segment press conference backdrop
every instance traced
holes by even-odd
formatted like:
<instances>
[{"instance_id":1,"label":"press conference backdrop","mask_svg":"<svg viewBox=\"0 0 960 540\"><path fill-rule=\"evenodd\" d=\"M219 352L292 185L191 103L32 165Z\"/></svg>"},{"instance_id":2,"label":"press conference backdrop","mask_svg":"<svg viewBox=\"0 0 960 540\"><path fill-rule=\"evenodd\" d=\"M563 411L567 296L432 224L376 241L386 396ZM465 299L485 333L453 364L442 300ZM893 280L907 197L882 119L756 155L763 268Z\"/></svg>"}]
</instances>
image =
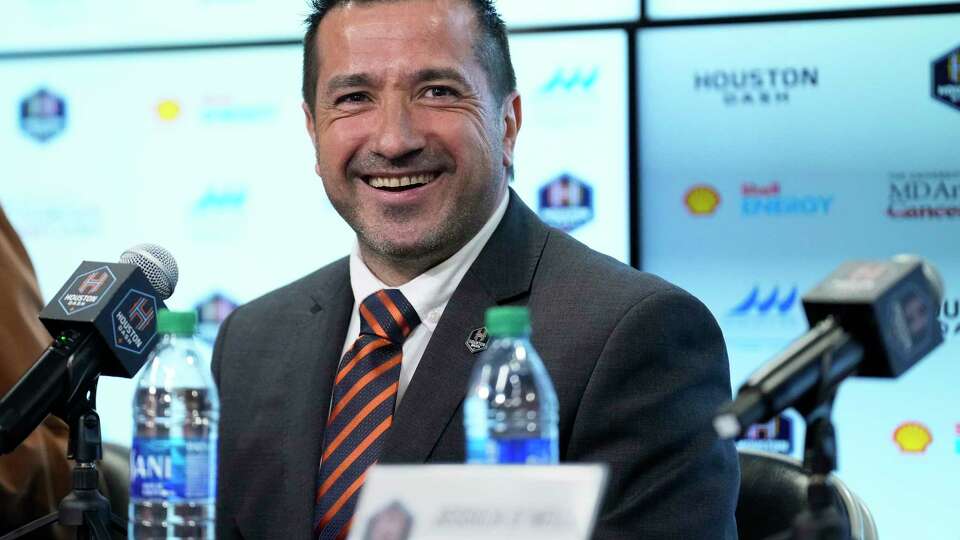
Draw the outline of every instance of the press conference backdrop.
<instances>
[{"instance_id":1,"label":"press conference backdrop","mask_svg":"<svg viewBox=\"0 0 960 540\"><path fill-rule=\"evenodd\" d=\"M168 305L181 309L199 308L204 340L211 344L218 325L233 308L350 252L355 236L331 207L313 170L313 155L300 106L300 47L276 47L131 55L126 54L0 62L0 102L8 104L0 110L0 146L6 156L0 162L0 203L24 238L34 262L44 296L49 300L82 259L115 261L124 248L147 240L169 248L180 264L181 280ZM517 36L512 45L527 122L517 153L515 190L548 221L626 263L629 259L626 64L626 36L619 31ZM101 383L100 407L107 441L129 442L132 387L128 381L104 378Z\"/></svg>"},{"instance_id":2,"label":"press conference backdrop","mask_svg":"<svg viewBox=\"0 0 960 540\"><path fill-rule=\"evenodd\" d=\"M960 394L957 390L960 349L960 240L960 99L958 79L960 60L960 16L952 15L643 30L639 37L642 205L640 231L645 269L668 277L700 297L718 318L727 341L735 386L807 328L799 297L846 258L886 258L901 252L919 253L940 268L948 288L941 318L947 342L899 380L850 380L840 390L835 417L839 440L839 473L874 512L883 538L958 538L955 516L960 465ZM802 457L804 425L793 413L755 430L743 445L778 450Z\"/></svg>"},{"instance_id":3,"label":"press conference backdrop","mask_svg":"<svg viewBox=\"0 0 960 540\"><path fill-rule=\"evenodd\" d=\"M262 40L297 40L302 38L303 30L302 22L309 11L309 0L179 0L164 2L117 0L39 1L33 0L5 0L0 9L0 51L46 51L227 42L246 42ZM636 20L639 16L640 0L626 0L500 0L497 4L506 22L513 28L578 23L603 23Z\"/></svg>"},{"instance_id":4,"label":"press conference backdrop","mask_svg":"<svg viewBox=\"0 0 960 540\"><path fill-rule=\"evenodd\" d=\"M655 20L754 15L864 9L892 7L919 6L946 4L935 0L745 0L727 1L705 0L646 0L646 16Z\"/></svg>"}]
</instances>

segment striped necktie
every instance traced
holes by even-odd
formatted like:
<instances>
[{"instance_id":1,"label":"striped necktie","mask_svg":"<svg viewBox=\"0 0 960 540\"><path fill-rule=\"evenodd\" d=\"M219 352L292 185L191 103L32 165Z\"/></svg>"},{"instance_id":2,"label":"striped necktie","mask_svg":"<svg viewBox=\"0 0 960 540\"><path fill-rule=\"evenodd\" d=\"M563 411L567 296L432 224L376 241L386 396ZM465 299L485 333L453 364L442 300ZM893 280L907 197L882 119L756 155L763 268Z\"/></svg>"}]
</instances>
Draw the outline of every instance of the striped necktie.
<instances>
[{"instance_id":1,"label":"striped necktie","mask_svg":"<svg viewBox=\"0 0 960 540\"><path fill-rule=\"evenodd\" d=\"M314 536L322 540L346 538L355 506L367 469L378 460L387 433L391 425L399 381L403 342L420 321L416 311L398 289L387 289L371 294L359 306L361 333L343 357L335 379L331 408L324 434L324 442L315 500Z\"/></svg>"}]
</instances>

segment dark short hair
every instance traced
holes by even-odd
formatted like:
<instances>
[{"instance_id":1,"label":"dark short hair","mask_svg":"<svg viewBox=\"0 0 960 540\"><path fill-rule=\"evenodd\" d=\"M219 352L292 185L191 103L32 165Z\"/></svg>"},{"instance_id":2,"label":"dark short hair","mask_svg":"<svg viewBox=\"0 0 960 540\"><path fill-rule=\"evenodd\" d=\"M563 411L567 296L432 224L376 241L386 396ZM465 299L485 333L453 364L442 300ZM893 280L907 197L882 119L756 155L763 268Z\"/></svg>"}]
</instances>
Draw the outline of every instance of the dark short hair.
<instances>
[{"instance_id":1,"label":"dark short hair","mask_svg":"<svg viewBox=\"0 0 960 540\"><path fill-rule=\"evenodd\" d=\"M487 76L492 93L498 101L516 89L516 77L510 57L506 26L493 4L493 0L463 0L471 7L475 15L480 32L473 47L476 58ZM303 76L302 87L303 99L313 112L318 65L314 47L317 30L323 18L330 10L339 6L351 4L368 4L401 0L312 0L312 11L305 21L307 28L303 42Z\"/></svg>"}]
</instances>

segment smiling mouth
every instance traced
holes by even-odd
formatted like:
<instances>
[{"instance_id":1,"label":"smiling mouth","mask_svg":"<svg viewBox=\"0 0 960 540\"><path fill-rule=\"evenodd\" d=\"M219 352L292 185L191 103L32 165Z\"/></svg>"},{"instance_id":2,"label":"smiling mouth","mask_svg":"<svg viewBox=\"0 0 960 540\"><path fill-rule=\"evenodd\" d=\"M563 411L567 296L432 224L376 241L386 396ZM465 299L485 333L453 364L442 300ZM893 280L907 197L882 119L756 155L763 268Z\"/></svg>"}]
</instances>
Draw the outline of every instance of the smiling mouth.
<instances>
[{"instance_id":1,"label":"smiling mouth","mask_svg":"<svg viewBox=\"0 0 960 540\"><path fill-rule=\"evenodd\" d=\"M428 184L434 181L439 175L439 173L421 173L402 176L380 176L368 175L362 176L363 181L373 188L388 191L404 191L417 188Z\"/></svg>"}]
</instances>

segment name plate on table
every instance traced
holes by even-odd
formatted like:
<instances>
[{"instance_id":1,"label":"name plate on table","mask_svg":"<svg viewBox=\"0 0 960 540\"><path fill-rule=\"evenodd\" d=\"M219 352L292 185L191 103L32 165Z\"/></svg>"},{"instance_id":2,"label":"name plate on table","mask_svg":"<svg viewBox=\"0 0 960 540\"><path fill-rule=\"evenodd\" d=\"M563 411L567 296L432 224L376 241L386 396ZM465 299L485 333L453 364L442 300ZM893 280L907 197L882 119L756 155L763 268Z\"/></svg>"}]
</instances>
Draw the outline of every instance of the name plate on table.
<instances>
[{"instance_id":1,"label":"name plate on table","mask_svg":"<svg viewBox=\"0 0 960 540\"><path fill-rule=\"evenodd\" d=\"M590 538L596 519L607 478L606 465L576 465L551 466L507 465L375 465L368 472L349 534L350 540L487 540L492 538L526 540L585 540Z\"/></svg>"}]
</instances>

